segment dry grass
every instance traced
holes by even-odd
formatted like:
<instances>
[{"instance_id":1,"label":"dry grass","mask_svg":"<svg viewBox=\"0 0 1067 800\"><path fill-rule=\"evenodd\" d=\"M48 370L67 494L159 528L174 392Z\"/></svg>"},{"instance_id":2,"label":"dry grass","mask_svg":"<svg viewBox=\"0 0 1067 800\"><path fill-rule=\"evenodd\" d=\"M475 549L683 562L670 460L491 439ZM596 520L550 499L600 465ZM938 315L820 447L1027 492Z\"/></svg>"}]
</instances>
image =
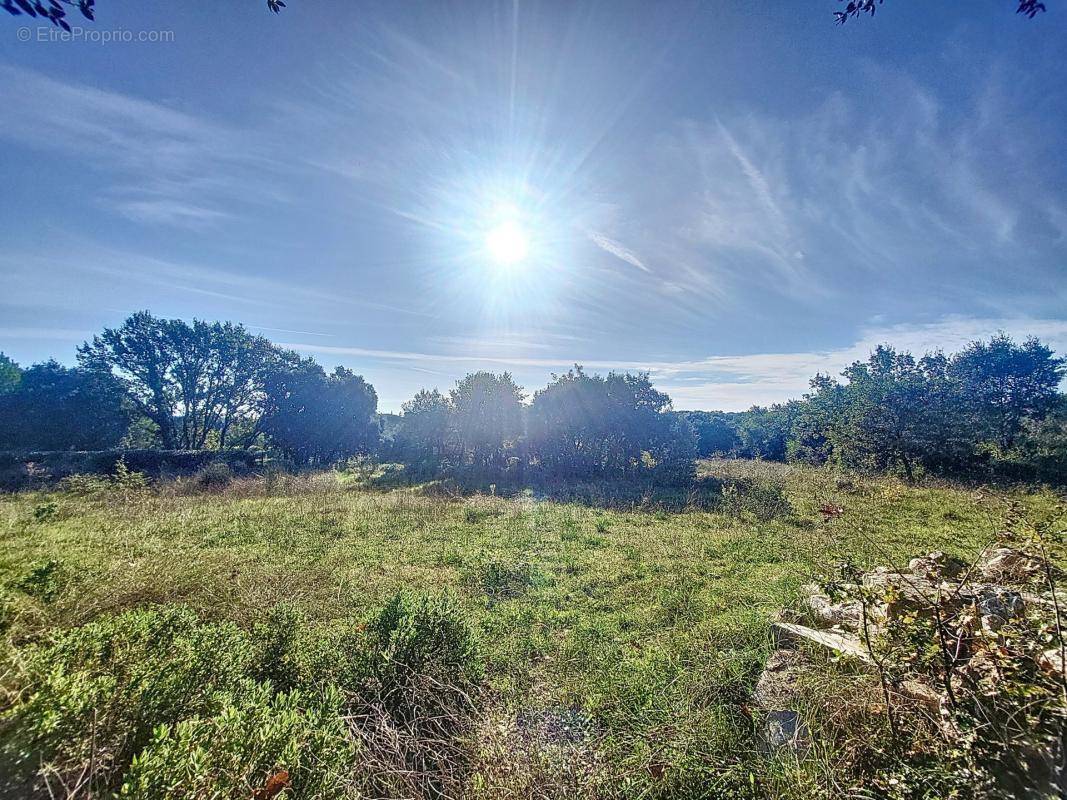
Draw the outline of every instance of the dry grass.
<instances>
[{"instance_id":1,"label":"dry grass","mask_svg":"<svg viewBox=\"0 0 1067 800\"><path fill-rule=\"evenodd\" d=\"M1058 497L1048 492L1006 494L945 486L909 487L897 482L750 461L703 464L703 473L780 492L788 507L750 496L729 509L614 510L519 497L462 496L439 485L373 492L344 473L250 476L207 490L188 478L141 491L103 491L82 496L56 491L0 495L0 579L9 589L15 616L9 635L21 640L51 628L81 624L100 614L148 603L185 602L206 617L251 626L279 601L294 602L314 623L367 616L399 589L453 594L476 623L487 671L487 699L480 699L464 738L468 766L455 779L471 797L706 796L710 793L810 794L857 743L831 740L784 783L782 769L760 756L744 706L767 650L767 621L794 600L799 586L844 558L865 569L936 549L969 558L1012 518L1011 505L1036 518L1061 513ZM540 733L527 714L544 709L573 711L595 725L576 743ZM395 760L406 732L375 724L373 707L352 725L384 765ZM38 564L57 559L60 591L46 604L9 588ZM504 576L517 569L523 578L498 593L483 578L490 566ZM832 690L821 703L836 726L834 704ZM819 511L828 503L845 509L832 520ZM406 767L394 767L397 786L407 786Z\"/></svg>"}]
</instances>

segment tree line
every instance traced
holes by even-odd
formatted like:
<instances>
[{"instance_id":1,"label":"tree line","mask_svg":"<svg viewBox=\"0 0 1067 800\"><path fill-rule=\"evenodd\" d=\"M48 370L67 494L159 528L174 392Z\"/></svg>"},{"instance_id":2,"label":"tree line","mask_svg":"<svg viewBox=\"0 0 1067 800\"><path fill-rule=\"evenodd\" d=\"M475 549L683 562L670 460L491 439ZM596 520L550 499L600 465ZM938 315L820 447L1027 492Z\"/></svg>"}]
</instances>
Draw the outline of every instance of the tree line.
<instances>
[{"instance_id":1,"label":"tree line","mask_svg":"<svg viewBox=\"0 0 1067 800\"><path fill-rule=\"evenodd\" d=\"M176 450L265 448L296 463L326 465L364 454L406 463L415 475L462 474L488 481L540 477L678 480L692 475L696 449L696 434L685 419L671 412L670 397L654 389L647 374L590 376L578 366L534 394L530 402L509 373L473 372L445 394L435 390L421 391L406 405L397 425L385 426L386 415L377 414L377 392L360 376L341 366L329 374L314 360L283 349L233 323L161 319L139 311L115 329L106 329L77 349L77 366L68 368L50 360L23 370L0 353L0 450L90 450L143 447Z\"/></svg>"},{"instance_id":2,"label":"tree line","mask_svg":"<svg viewBox=\"0 0 1067 800\"><path fill-rule=\"evenodd\" d=\"M676 484L692 478L696 457L723 456L839 465L850 469L894 472L910 479L926 474L1031 479L1067 484L1067 402L1060 390L1066 363L1036 338L1017 343L1003 333L948 356L938 351L919 358L884 345L837 376L816 375L803 399L741 412L675 412L668 396L654 388L648 374L589 375L579 365L528 396L508 373L475 372L446 392L424 389L404 405L401 416L377 414L377 392L360 376L341 366L329 373L313 359L279 347L233 323L169 320L139 311L115 329L106 329L79 347L74 368L49 361L23 369L0 353L0 450L95 450L119 447L179 450L263 448L299 464L330 464L363 454L405 464L414 476L465 475L484 480L646 480Z\"/></svg>"},{"instance_id":3,"label":"tree line","mask_svg":"<svg viewBox=\"0 0 1067 800\"><path fill-rule=\"evenodd\" d=\"M842 372L841 379L819 374L810 381L810 391L802 399L737 413L686 412L697 433L700 456L726 456L837 465L853 469L897 473L910 479L924 473L956 477L1035 479L1067 484L1067 401L1059 388L1065 373L1065 361L1034 337L1020 343L1001 333L986 341L975 341L956 354L929 353L919 358L885 345L877 347L867 360L854 362Z\"/></svg>"}]
</instances>

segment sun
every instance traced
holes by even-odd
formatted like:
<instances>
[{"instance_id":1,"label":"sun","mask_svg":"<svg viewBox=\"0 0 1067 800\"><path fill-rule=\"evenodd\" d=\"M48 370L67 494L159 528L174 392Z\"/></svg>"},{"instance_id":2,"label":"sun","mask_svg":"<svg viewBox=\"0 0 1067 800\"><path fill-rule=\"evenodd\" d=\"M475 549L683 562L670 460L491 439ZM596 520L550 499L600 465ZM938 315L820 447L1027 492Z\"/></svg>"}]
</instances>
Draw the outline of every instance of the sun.
<instances>
[{"instance_id":1,"label":"sun","mask_svg":"<svg viewBox=\"0 0 1067 800\"><path fill-rule=\"evenodd\" d=\"M519 264L527 257L529 249L529 239L522 227L515 220L505 220L488 231L485 240L485 248L494 262L503 266L511 266Z\"/></svg>"}]
</instances>

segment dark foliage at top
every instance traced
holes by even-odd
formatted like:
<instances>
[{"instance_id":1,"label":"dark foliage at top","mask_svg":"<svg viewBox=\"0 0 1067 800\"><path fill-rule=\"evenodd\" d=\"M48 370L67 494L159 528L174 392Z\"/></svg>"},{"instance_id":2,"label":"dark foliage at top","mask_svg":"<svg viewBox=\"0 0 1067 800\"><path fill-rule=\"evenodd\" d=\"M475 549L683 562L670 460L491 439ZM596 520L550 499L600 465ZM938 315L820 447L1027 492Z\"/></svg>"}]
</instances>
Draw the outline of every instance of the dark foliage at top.
<instances>
[{"instance_id":1,"label":"dark foliage at top","mask_svg":"<svg viewBox=\"0 0 1067 800\"><path fill-rule=\"evenodd\" d=\"M37 18L45 19L69 32L71 28L66 19L68 8L76 8L86 20L92 21L95 19L94 10L95 0L50 0L46 3L39 0L0 0L0 8L13 15L20 15L24 14Z\"/></svg>"},{"instance_id":2,"label":"dark foliage at top","mask_svg":"<svg viewBox=\"0 0 1067 800\"><path fill-rule=\"evenodd\" d=\"M852 18L857 18L865 14L874 16L877 7L882 5L885 0L849 0L844 10L834 12L834 18L838 24L843 24ZM1046 5L1038 0L1017 0L1016 13L1025 15L1032 20L1038 13L1046 12Z\"/></svg>"},{"instance_id":3,"label":"dark foliage at top","mask_svg":"<svg viewBox=\"0 0 1067 800\"><path fill-rule=\"evenodd\" d=\"M85 20L95 21L95 0L48 0L44 2L40 0L0 0L0 8L12 15L27 15L34 18L44 19L56 26L70 32L71 28L67 18L68 8L77 9ZM267 6L270 11L277 13L287 5L283 0L267 0Z\"/></svg>"}]
</instances>

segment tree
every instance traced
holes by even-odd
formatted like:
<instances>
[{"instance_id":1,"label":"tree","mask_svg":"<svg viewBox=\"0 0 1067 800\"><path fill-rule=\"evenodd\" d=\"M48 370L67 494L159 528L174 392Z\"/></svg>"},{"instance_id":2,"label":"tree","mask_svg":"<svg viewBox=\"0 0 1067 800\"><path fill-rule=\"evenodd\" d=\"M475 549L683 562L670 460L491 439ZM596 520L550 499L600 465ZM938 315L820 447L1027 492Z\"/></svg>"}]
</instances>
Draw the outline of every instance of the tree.
<instances>
[{"instance_id":1,"label":"tree","mask_svg":"<svg viewBox=\"0 0 1067 800\"><path fill-rule=\"evenodd\" d=\"M865 14L874 17L877 7L883 4L884 0L847 0L847 4L844 10L834 12L835 21L839 24L843 24L850 19L859 17ZM1032 20L1038 13L1046 12L1046 5L1038 0L1014 0L1017 2L1016 13L1025 15Z\"/></svg>"},{"instance_id":2,"label":"tree","mask_svg":"<svg viewBox=\"0 0 1067 800\"><path fill-rule=\"evenodd\" d=\"M11 359L2 352L0 352L0 395L15 390L21 380L22 372L21 368Z\"/></svg>"},{"instance_id":3,"label":"tree","mask_svg":"<svg viewBox=\"0 0 1067 800\"><path fill-rule=\"evenodd\" d=\"M736 429L737 439L736 454L742 457L782 461L786 458L787 446L794 416L799 412L799 404L796 400L785 404L775 404L768 408L756 406L737 415Z\"/></svg>"},{"instance_id":4,"label":"tree","mask_svg":"<svg viewBox=\"0 0 1067 800\"><path fill-rule=\"evenodd\" d=\"M193 320L192 326L179 319L159 320L146 311L132 315L119 329L108 329L78 349L78 361L87 368L114 372L127 388L131 400L142 413L158 426L161 443L165 449L203 449L214 432L221 448L227 446L229 433L235 427L245 423L244 445L259 431L256 425L263 412L264 384L271 373L296 359L294 354L277 351L267 339L249 334L241 325Z\"/></svg>"},{"instance_id":5,"label":"tree","mask_svg":"<svg viewBox=\"0 0 1067 800\"><path fill-rule=\"evenodd\" d=\"M262 422L262 428L276 446L291 458L302 463L328 464L359 454L372 452L378 440L377 396L372 386L346 368L338 367L329 375L311 359L304 359L286 369L275 371L268 379L265 392L268 407Z\"/></svg>"},{"instance_id":6,"label":"tree","mask_svg":"<svg viewBox=\"0 0 1067 800\"><path fill-rule=\"evenodd\" d=\"M729 454L738 444L737 432L735 427L734 416L720 411L707 412L703 411L678 412L683 415L693 427L697 436L697 450L698 456L703 458L712 456Z\"/></svg>"},{"instance_id":7,"label":"tree","mask_svg":"<svg viewBox=\"0 0 1067 800\"><path fill-rule=\"evenodd\" d=\"M1036 478L1060 486L1067 485L1067 398L1061 396L1057 406L1040 420L1031 419L1026 421L1018 439L1015 450L1011 455L1012 460L1022 465L1027 473L1026 478Z\"/></svg>"},{"instance_id":8,"label":"tree","mask_svg":"<svg viewBox=\"0 0 1067 800\"><path fill-rule=\"evenodd\" d=\"M452 411L450 432L459 462L481 468L504 468L509 456L516 451L523 429L522 402L525 394L507 371L499 375L483 371L470 374L458 382L449 395Z\"/></svg>"},{"instance_id":9,"label":"tree","mask_svg":"<svg viewBox=\"0 0 1067 800\"><path fill-rule=\"evenodd\" d=\"M610 373L605 377L586 374L579 365L565 374L554 376L552 382L534 395L528 414L528 452L545 476L586 480L635 477L642 474L674 480L683 475L691 475L696 451L696 435L692 426L682 415L670 413L670 397L654 389L647 374Z\"/></svg>"},{"instance_id":10,"label":"tree","mask_svg":"<svg viewBox=\"0 0 1067 800\"><path fill-rule=\"evenodd\" d=\"M46 20L70 33L71 27L66 18L69 9L76 8L87 21L95 21L95 0L0 0L0 8L15 16L23 15ZM277 14L287 4L282 0L267 0L267 8Z\"/></svg>"},{"instance_id":11,"label":"tree","mask_svg":"<svg viewBox=\"0 0 1067 800\"><path fill-rule=\"evenodd\" d=\"M402 406L403 413L394 442L395 454L406 463L432 469L440 468L446 457L446 448L452 410L449 399L435 389L430 391L422 390Z\"/></svg>"},{"instance_id":12,"label":"tree","mask_svg":"<svg viewBox=\"0 0 1067 800\"><path fill-rule=\"evenodd\" d=\"M1058 404L1060 396L1058 389L1064 375L1065 359L1055 357L1052 350L1034 338L1027 339L1021 346L1003 333L992 338L989 343L975 341L948 362L948 376L956 382L960 401L959 412L966 416L967 423L980 438L1006 451L1012 447L1027 418L1039 420Z\"/></svg>"},{"instance_id":13,"label":"tree","mask_svg":"<svg viewBox=\"0 0 1067 800\"><path fill-rule=\"evenodd\" d=\"M123 386L108 373L85 369L68 369L53 361L35 365L23 372L17 389L0 394L0 449L63 450L97 450L118 446L130 424L130 414L124 403Z\"/></svg>"},{"instance_id":14,"label":"tree","mask_svg":"<svg viewBox=\"0 0 1067 800\"><path fill-rule=\"evenodd\" d=\"M866 362L855 362L841 373L849 381L843 390L838 413L830 421L827 433L836 461L852 467L882 470L901 470L909 480L916 475L918 467L943 467L966 458L972 448L965 442L960 444L952 414L955 397L947 380L947 360L937 352L917 362L911 354L880 344Z\"/></svg>"},{"instance_id":15,"label":"tree","mask_svg":"<svg viewBox=\"0 0 1067 800\"><path fill-rule=\"evenodd\" d=\"M805 396L792 423L787 442L787 458L791 461L800 461L813 464L823 464L833 457L832 430L835 422L842 417L845 396L843 386L829 375L817 374L810 382L811 391Z\"/></svg>"}]
</instances>

